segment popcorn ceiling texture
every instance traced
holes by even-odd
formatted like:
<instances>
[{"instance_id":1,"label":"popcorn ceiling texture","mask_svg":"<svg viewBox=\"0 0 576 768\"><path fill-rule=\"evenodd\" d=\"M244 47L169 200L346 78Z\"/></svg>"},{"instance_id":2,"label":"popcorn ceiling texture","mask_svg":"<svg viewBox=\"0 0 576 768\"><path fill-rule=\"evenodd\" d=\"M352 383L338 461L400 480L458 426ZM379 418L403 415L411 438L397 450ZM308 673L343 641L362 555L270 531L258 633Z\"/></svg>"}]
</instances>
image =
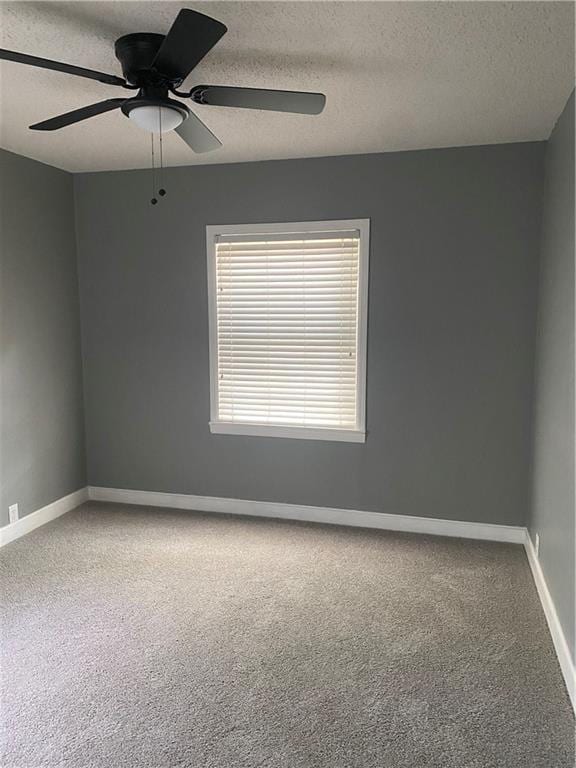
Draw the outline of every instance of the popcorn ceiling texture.
<instances>
[{"instance_id":1,"label":"popcorn ceiling texture","mask_svg":"<svg viewBox=\"0 0 576 768\"><path fill-rule=\"evenodd\" d=\"M2 665L3 768L401 768L574 768L574 719L523 549L518 546L266 520L90 503L5 547L0 554Z\"/></svg>"},{"instance_id":2,"label":"popcorn ceiling texture","mask_svg":"<svg viewBox=\"0 0 576 768\"><path fill-rule=\"evenodd\" d=\"M225 144L220 150L201 156L194 155L174 133L165 138L167 164L183 165L405 150L547 139L574 85L574 5L567 2L219 2L209 3L135 2L1 3L1 46L118 74L120 70L113 49L114 40L125 33L142 31L166 33L179 8L188 6L222 20L230 30L186 82L187 86L204 83L324 91L328 98L326 111L318 118L216 107L197 107L197 112ZM140 168L149 165L150 137L119 113L110 113L49 135L26 130L28 125L71 109L130 92L91 81L5 62L1 66L0 143L4 148L71 171Z\"/></svg>"}]
</instances>

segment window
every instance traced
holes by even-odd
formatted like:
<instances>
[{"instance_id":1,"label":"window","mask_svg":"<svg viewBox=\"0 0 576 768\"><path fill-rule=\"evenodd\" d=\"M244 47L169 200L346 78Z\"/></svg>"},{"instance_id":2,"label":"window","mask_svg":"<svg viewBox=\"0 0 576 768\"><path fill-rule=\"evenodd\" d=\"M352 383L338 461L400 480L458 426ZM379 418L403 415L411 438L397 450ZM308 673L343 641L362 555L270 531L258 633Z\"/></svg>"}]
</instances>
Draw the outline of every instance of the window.
<instances>
[{"instance_id":1,"label":"window","mask_svg":"<svg viewBox=\"0 0 576 768\"><path fill-rule=\"evenodd\" d=\"M358 220L207 227L208 270L210 313L211 395L211 432L218 433L361 442L365 441L365 397L369 219Z\"/></svg>"}]
</instances>

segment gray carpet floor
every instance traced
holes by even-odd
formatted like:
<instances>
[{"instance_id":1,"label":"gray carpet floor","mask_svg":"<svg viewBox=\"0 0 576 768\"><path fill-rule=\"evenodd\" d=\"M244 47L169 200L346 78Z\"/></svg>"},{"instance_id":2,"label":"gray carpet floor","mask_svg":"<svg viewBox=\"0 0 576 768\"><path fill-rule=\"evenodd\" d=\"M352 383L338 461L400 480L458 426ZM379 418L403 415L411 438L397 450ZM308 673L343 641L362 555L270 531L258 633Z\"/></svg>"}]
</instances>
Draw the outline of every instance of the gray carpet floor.
<instances>
[{"instance_id":1,"label":"gray carpet floor","mask_svg":"<svg viewBox=\"0 0 576 768\"><path fill-rule=\"evenodd\" d=\"M0 553L2 596L2 768L256 768L574 768L574 720L522 547L517 546L248 518L216 516L115 505L88 504L8 545Z\"/></svg>"}]
</instances>

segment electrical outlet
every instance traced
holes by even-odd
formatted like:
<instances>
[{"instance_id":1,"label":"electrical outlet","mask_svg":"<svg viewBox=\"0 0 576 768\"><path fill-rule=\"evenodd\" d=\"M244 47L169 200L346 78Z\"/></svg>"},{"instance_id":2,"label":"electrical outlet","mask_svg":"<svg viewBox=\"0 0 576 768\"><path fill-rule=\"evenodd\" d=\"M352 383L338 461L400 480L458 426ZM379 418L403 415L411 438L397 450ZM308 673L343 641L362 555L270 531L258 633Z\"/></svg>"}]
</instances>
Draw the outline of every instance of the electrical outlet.
<instances>
[{"instance_id":1,"label":"electrical outlet","mask_svg":"<svg viewBox=\"0 0 576 768\"><path fill-rule=\"evenodd\" d=\"M18 503L9 506L9 522L12 523L16 522L19 518L19 514Z\"/></svg>"},{"instance_id":2,"label":"electrical outlet","mask_svg":"<svg viewBox=\"0 0 576 768\"><path fill-rule=\"evenodd\" d=\"M538 533L536 533L534 539L534 546L536 554L536 556L540 556L539 555L540 537Z\"/></svg>"}]
</instances>

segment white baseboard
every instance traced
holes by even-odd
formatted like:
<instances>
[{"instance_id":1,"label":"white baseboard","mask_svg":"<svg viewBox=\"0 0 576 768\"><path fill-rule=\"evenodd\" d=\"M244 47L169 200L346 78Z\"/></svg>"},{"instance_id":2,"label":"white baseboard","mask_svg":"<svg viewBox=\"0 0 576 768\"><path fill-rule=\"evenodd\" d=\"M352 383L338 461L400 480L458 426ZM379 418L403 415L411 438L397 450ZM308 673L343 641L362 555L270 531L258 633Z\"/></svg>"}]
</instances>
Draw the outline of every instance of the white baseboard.
<instances>
[{"instance_id":1,"label":"white baseboard","mask_svg":"<svg viewBox=\"0 0 576 768\"><path fill-rule=\"evenodd\" d=\"M284 503L242 500L169 493L94 487L88 487L89 499L103 501L197 511L266 517L406 532L524 544L525 536L525 527L448 520L344 509L300 505Z\"/></svg>"},{"instance_id":2,"label":"white baseboard","mask_svg":"<svg viewBox=\"0 0 576 768\"><path fill-rule=\"evenodd\" d=\"M50 521L70 511L81 504L88 499L88 489L84 487L41 508L21 518L15 522L0 528L0 547L5 545L15 540Z\"/></svg>"},{"instance_id":3,"label":"white baseboard","mask_svg":"<svg viewBox=\"0 0 576 768\"><path fill-rule=\"evenodd\" d=\"M552 597L550 593L534 546L527 530L524 544L528 560L546 619L572 705L576 714L576 669Z\"/></svg>"}]
</instances>

